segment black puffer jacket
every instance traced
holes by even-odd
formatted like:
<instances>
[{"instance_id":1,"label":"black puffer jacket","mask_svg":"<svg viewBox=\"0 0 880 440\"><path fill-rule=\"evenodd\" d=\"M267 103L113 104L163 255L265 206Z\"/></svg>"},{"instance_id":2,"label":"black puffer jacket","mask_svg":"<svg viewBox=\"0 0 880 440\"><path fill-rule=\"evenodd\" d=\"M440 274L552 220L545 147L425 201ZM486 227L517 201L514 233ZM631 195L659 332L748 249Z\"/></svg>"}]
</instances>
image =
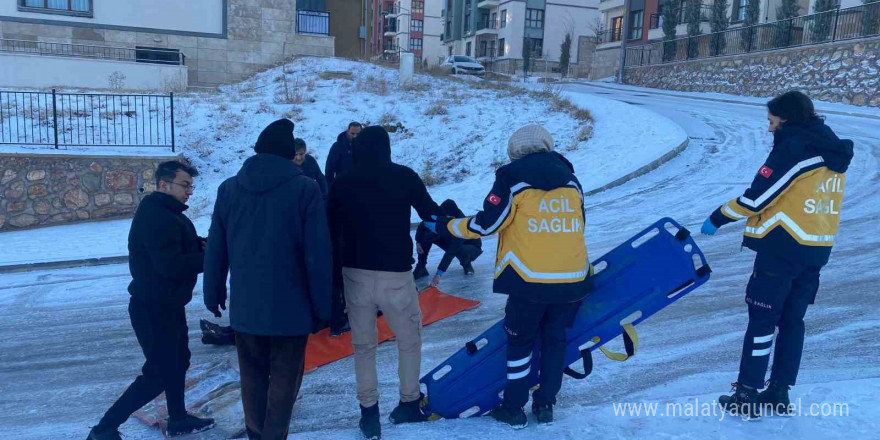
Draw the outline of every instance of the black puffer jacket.
<instances>
[{"instance_id":1,"label":"black puffer jacket","mask_svg":"<svg viewBox=\"0 0 880 440\"><path fill-rule=\"evenodd\" d=\"M324 170L326 175L326 179L328 187L332 187L333 182L337 179L344 173L352 169L354 165L353 156L353 147L347 138L347 134L344 130L337 138L337 140L332 146L328 154Z\"/></svg>"},{"instance_id":2,"label":"black puffer jacket","mask_svg":"<svg viewBox=\"0 0 880 440\"><path fill-rule=\"evenodd\" d=\"M133 220L128 239L129 263L132 280L128 288L129 293L135 298L142 301L178 307L182 307L190 302L198 274L203 271L204 254L201 249L200 240L192 223L183 213L188 207L169 195L159 192L153 192L145 197L139 205Z\"/></svg>"},{"instance_id":3,"label":"black puffer jacket","mask_svg":"<svg viewBox=\"0 0 880 440\"><path fill-rule=\"evenodd\" d=\"M231 273L230 323L236 331L255 335L278 336L306 335L315 330L315 321L327 321L330 316L331 241L328 234L324 204L317 185L289 160L269 154L257 154L246 161L237 175L227 180L219 187L210 230L205 264L204 301L209 308L225 302L227 273Z\"/></svg>"}]
</instances>

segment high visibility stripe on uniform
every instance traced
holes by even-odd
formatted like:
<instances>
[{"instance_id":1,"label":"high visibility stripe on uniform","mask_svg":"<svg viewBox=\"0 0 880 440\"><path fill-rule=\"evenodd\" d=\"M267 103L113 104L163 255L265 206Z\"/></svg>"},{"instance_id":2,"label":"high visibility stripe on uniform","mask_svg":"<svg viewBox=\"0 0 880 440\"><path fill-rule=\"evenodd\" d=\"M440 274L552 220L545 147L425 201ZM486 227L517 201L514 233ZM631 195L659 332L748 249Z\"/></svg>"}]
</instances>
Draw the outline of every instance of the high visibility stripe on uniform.
<instances>
[{"instance_id":1,"label":"high visibility stripe on uniform","mask_svg":"<svg viewBox=\"0 0 880 440\"><path fill-rule=\"evenodd\" d=\"M763 235L778 224L783 224L789 227L790 231L803 241L821 243L834 242L836 236L832 235L815 235L806 233L797 223L783 212L779 212L758 227L745 227L746 233L761 236Z\"/></svg>"},{"instance_id":2,"label":"high visibility stripe on uniform","mask_svg":"<svg viewBox=\"0 0 880 440\"><path fill-rule=\"evenodd\" d=\"M496 231L504 222L510 213L511 208L514 196L516 192L528 187L530 187L530 185L526 183L519 183L511 188L509 198L508 196L507 204L494 224L487 228L484 228L476 223L476 218L471 218L468 225L469 229L482 235L490 235Z\"/></svg>"},{"instance_id":3,"label":"high visibility stripe on uniform","mask_svg":"<svg viewBox=\"0 0 880 440\"><path fill-rule=\"evenodd\" d=\"M507 375L507 379L509 380L513 380L520 379L526 377L527 377L530 372L530 367L521 372L515 373L508 373Z\"/></svg>"},{"instance_id":4,"label":"high visibility stripe on uniform","mask_svg":"<svg viewBox=\"0 0 880 440\"><path fill-rule=\"evenodd\" d=\"M740 214L733 210L731 206L730 201L722 206L722 213L728 217L734 220L741 220L747 218L747 216Z\"/></svg>"},{"instance_id":5,"label":"high visibility stripe on uniform","mask_svg":"<svg viewBox=\"0 0 880 440\"><path fill-rule=\"evenodd\" d=\"M767 336L754 337L753 340L755 344L759 344L769 342L773 339L774 335L774 334L765 335Z\"/></svg>"},{"instance_id":6,"label":"high visibility stripe on uniform","mask_svg":"<svg viewBox=\"0 0 880 440\"><path fill-rule=\"evenodd\" d=\"M532 357L532 356L531 352L527 357L518 360L512 361L507 361L507 367L510 368L520 367L530 362Z\"/></svg>"},{"instance_id":7,"label":"high visibility stripe on uniform","mask_svg":"<svg viewBox=\"0 0 880 440\"><path fill-rule=\"evenodd\" d=\"M530 278L541 280L566 280L579 281L584 279L587 274L587 269L574 272L536 272L529 269L511 250L503 257L496 268L495 277L499 276L502 271L508 264L517 268Z\"/></svg>"},{"instance_id":8,"label":"high visibility stripe on uniform","mask_svg":"<svg viewBox=\"0 0 880 440\"><path fill-rule=\"evenodd\" d=\"M759 356L765 356L770 354L771 348L767 347L769 348L758 350L752 350L752 356L758 357Z\"/></svg>"},{"instance_id":9,"label":"high visibility stripe on uniform","mask_svg":"<svg viewBox=\"0 0 880 440\"><path fill-rule=\"evenodd\" d=\"M792 178L802 170L807 167L824 162L822 156L818 156L800 162L793 167L781 178L767 190L754 200L749 199L744 196L739 197L738 202L755 210L786 185L787 185Z\"/></svg>"},{"instance_id":10,"label":"high visibility stripe on uniform","mask_svg":"<svg viewBox=\"0 0 880 440\"><path fill-rule=\"evenodd\" d=\"M450 230L453 235L459 238L465 238L460 229L460 224L465 221L470 219L468 218L462 218L453 220L451 225L448 229Z\"/></svg>"}]
</instances>

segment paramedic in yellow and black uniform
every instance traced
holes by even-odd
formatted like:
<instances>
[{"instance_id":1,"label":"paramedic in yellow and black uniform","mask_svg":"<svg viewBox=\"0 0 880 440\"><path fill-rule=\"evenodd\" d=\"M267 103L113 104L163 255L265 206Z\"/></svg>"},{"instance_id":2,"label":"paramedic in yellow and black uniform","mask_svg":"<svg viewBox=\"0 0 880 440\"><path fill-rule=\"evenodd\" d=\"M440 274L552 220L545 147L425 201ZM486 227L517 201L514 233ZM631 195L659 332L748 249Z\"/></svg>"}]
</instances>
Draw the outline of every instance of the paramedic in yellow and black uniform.
<instances>
[{"instance_id":1,"label":"paramedic in yellow and black uniform","mask_svg":"<svg viewBox=\"0 0 880 440\"><path fill-rule=\"evenodd\" d=\"M702 229L704 234L713 235L718 227L747 218L743 244L757 253L753 272L746 290L749 321L744 341L739 375L734 395L719 397L719 403L730 411L747 416L759 416L761 408L785 413L789 403L788 390L796 381L804 343L804 318L808 305L813 303L819 286L820 269L827 263L838 230L847 169L853 156L853 141L839 139L815 112L811 99L799 92L788 92L773 99L767 104L771 131L774 138L772 151L743 195L724 204L707 219ZM757 393L763 387L776 326L778 332L769 384L765 392Z\"/></svg>"},{"instance_id":2,"label":"paramedic in yellow and black uniform","mask_svg":"<svg viewBox=\"0 0 880 440\"><path fill-rule=\"evenodd\" d=\"M508 141L508 152L512 162L498 169L493 187L483 204L483 210L472 217L438 220L439 235L468 239L499 233L493 291L509 295L505 311L505 327L509 342L507 354L507 383L502 404L491 412L493 417L516 428L526 427L527 419L523 409L529 398L529 380L532 354L537 337L541 338L540 387L534 392L532 410L540 424L552 422L552 409L562 381L566 343L566 330L573 322L581 302L588 292L588 277L590 273L584 235L584 217L582 189L570 163L561 155L553 151L553 138L541 125L528 125L516 131Z\"/></svg>"}]
</instances>

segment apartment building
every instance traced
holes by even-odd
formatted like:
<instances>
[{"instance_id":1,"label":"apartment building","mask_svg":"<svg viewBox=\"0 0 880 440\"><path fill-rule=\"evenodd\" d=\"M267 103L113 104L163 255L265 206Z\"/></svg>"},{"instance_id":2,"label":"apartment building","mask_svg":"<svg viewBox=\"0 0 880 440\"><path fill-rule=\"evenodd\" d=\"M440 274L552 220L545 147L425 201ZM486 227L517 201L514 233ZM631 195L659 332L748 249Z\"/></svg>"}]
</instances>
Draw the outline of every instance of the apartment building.
<instances>
[{"instance_id":1,"label":"apartment building","mask_svg":"<svg viewBox=\"0 0 880 440\"><path fill-rule=\"evenodd\" d=\"M524 49L528 51L529 57L535 61L531 70L537 68L557 72L561 53L561 46L566 34L572 35L571 64L577 63L580 36L595 36L594 24L599 22L598 0L444 0L443 18L444 22L443 40L447 55L464 55L474 57L485 64L490 70L512 74L522 70Z\"/></svg>"},{"instance_id":2,"label":"apartment building","mask_svg":"<svg viewBox=\"0 0 880 440\"><path fill-rule=\"evenodd\" d=\"M144 89L178 89L190 86L214 86L234 82L278 63L291 55L311 55L334 56L336 44L358 47L362 46L358 30L362 15L359 0L0 0L0 63L10 75L0 75L2 86L38 87L59 86L105 88L110 75L119 71L126 79L125 88Z\"/></svg>"},{"instance_id":3,"label":"apartment building","mask_svg":"<svg viewBox=\"0 0 880 440\"><path fill-rule=\"evenodd\" d=\"M371 22L373 23L371 56L389 59L396 59L401 51L413 53L418 64L425 65L437 65L443 54L441 38L442 28L442 20L441 16L442 0L372 0Z\"/></svg>"}]
</instances>

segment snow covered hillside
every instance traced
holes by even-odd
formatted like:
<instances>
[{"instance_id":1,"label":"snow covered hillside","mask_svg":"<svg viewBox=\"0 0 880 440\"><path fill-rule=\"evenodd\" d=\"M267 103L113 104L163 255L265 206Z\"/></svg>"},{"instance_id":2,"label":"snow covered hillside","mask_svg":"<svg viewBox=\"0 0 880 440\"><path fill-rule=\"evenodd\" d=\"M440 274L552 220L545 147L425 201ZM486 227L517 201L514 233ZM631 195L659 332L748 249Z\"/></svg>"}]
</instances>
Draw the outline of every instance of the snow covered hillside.
<instances>
[{"instance_id":1,"label":"snow covered hillside","mask_svg":"<svg viewBox=\"0 0 880 440\"><path fill-rule=\"evenodd\" d=\"M192 218L211 213L216 189L222 181L237 172L244 160L253 155L252 147L260 131L270 122L283 116L296 122L295 136L303 138L322 167L330 147L350 121L395 127L391 135L393 160L419 172L438 202L453 195L467 213L477 209L491 185L495 168L507 162L506 141L514 130L530 122L543 123L553 135L558 149L572 161L586 190L599 187L654 160L681 144L687 137L681 129L663 117L626 104L596 97L577 98L576 108L552 90L528 91L514 85L498 85L471 78L465 79L416 75L413 87L400 89L398 71L368 63L322 58L299 58L288 65L263 72L237 85L225 87L217 94L200 94L183 97L178 105L178 133L181 151L202 171L197 192L190 201Z\"/></svg>"}]
</instances>

